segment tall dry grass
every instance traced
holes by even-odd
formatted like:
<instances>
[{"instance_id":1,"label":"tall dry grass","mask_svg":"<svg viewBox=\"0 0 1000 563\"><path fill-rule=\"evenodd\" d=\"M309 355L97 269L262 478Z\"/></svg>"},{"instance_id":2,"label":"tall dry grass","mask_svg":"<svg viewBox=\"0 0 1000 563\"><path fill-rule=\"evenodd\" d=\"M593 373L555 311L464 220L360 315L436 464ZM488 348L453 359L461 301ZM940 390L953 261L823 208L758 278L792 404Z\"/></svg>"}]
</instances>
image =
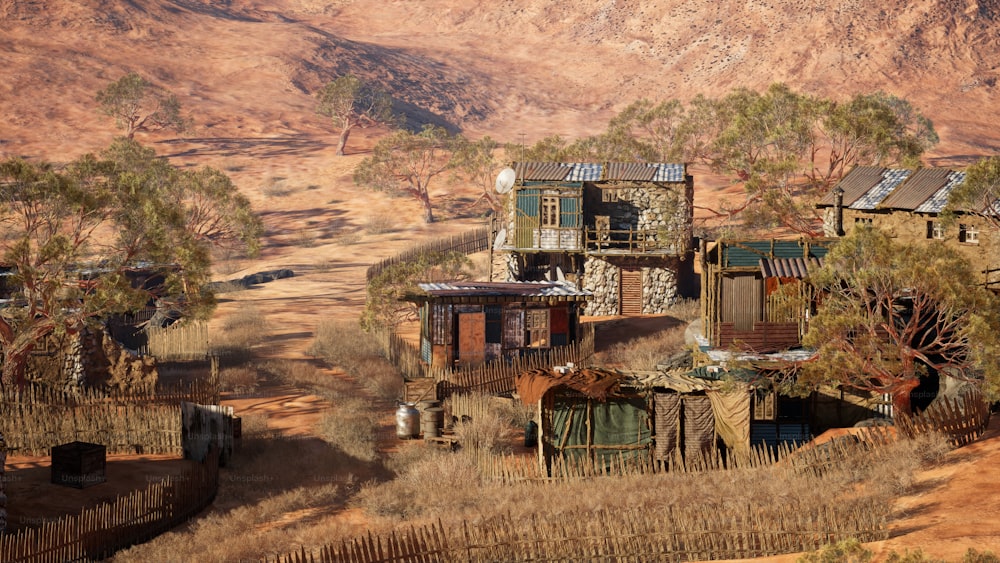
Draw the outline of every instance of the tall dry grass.
<instances>
[{"instance_id":1,"label":"tall dry grass","mask_svg":"<svg viewBox=\"0 0 1000 563\"><path fill-rule=\"evenodd\" d=\"M672 356L686 349L685 336L686 326L682 325L655 333L651 335L640 337L622 342L616 342L608 348L595 353L595 364L629 370L652 370Z\"/></svg>"},{"instance_id":2,"label":"tall dry grass","mask_svg":"<svg viewBox=\"0 0 1000 563\"><path fill-rule=\"evenodd\" d=\"M331 365L340 368L353 377L378 400L395 401L403 395L403 378L397 368L383 356L382 347L374 336L362 330L359 323L347 321L331 321L322 323L317 327L314 340L308 351L309 354L322 359Z\"/></svg>"},{"instance_id":3,"label":"tall dry grass","mask_svg":"<svg viewBox=\"0 0 1000 563\"><path fill-rule=\"evenodd\" d=\"M265 343L270 332L270 328L261 312L254 305L245 305L225 318L220 329L211 333L210 352L224 359L226 364L240 364L250 362L255 356L255 351Z\"/></svg>"}]
</instances>

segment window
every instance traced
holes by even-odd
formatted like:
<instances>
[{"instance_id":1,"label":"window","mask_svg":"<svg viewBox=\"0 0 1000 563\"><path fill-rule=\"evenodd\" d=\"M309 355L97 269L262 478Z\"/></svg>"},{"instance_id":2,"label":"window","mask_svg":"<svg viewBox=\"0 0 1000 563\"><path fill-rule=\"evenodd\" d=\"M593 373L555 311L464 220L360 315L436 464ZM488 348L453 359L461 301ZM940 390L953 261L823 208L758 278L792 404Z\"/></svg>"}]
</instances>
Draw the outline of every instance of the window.
<instances>
[{"instance_id":1,"label":"window","mask_svg":"<svg viewBox=\"0 0 1000 563\"><path fill-rule=\"evenodd\" d=\"M602 202L607 202L611 203L619 201L619 189L602 189Z\"/></svg>"},{"instance_id":2,"label":"window","mask_svg":"<svg viewBox=\"0 0 1000 563\"><path fill-rule=\"evenodd\" d=\"M872 218L868 217L856 217L855 220L855 224L860 224L871 225L873 221Z\"/></svg>"},{"instance_id":3,"label":"window","mask_svg":"<svg viewBox=\"0 0 1000 563\"><path fill-rule=\"evenodd\" d=\"M559 198L548 196L542 198L541 217L541 225L544 227L559 227Z\"/></svg>"},{"instance_id":4,"label":"window","mask_svg":"<svg viewBox=\"0 0 1000 563\"><path fill-rule=\"evenodd\" d=\"M527 346L531 348L546 348L550 347L550 334L549 309L534 309L526 311Z\"/></svg>"},{"instance_id":5,"label":"window","mask_svg":"<svg viewBox=\"0 0 1000 563\"><path fill-rule=\"evenodd\" d=\"M940 240L944 239L944 231L943 227L940 222L936 221L927 221L927 238Z\"/></svg>"},{"instance_id":6,"label":"window","mask_svg":"<svg viewBox=\"0 0 1000 563\"><path fill-rule=\"evenodd\" d=\"M973 244L978 244L978 237L979 231L975 226L966 224L959 224L959 241L964 243Z\"/></svg>"}]
</instances>

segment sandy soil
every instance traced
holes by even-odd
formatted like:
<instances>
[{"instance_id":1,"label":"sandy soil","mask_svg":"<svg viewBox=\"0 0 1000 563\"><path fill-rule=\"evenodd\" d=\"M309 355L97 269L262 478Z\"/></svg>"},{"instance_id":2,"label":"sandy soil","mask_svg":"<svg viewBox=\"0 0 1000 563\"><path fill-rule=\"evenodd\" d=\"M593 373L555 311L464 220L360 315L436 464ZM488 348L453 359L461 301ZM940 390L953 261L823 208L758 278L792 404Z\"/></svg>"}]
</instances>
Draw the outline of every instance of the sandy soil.
<instances>
[{"instance_id":1,"label":"sandy soil","mask_svg":"<svg viewBox=\"0 0 1000 563\"><path fill-rule=\"evenodd\" d=\"M233 312L250 308L266 318L271 330L264 353L275 358L312 362L305 353L320 322L356 319L364 301L364 276L367 265L418 243L480 226L479 211L463 209L478 197L477 187L437 182L430 188L440 222L426 225L415 202L357 188L350 173L384 131L372 129L352 133L346 157L334 157L331 128L315 112L311 92L338 73L352 72L386 85L417 118L455 125L471 136L488 134L501 141L531 143L546 135L578 136L598 132L615 112L633 99L654 94L685 99L697 94L716 95L737 86L760 87L779 80L807 92L833 96L881 88L912 100L933 120L943 141L927 156L929 165L960 165L1000 150L1000 105L995 103L998 47L993 11L971 4L963 11L938 2L852 4L850 11L818 2L677 2L609 3L601 0L474 3L446 0L416 2L283 0L279 1L99 3L0 0L0 158L17 155L61 161L104 147L118 131L94 108L93 93L128 70L137 70L177 94L196 126L182 135L164 133L139 135L178 166L213 165L229 173L260 212L266 225L263 254L255 260L219 259L214 277L221 280L275 268L291 268L296 276L221 297L214 328ZM1000 439L992 438L954 452L946 464L924 475L916 493L898 501L905 515L881 550L919 546L932 555L955 558L968 546L998 549L1000 524L990 501L999 491L990 478L1000 452ZM38 498L47 478L46 459L11 458L7 462L23 479L8 482L12 521L80 506L64 499L94 503L114 487L142 486L127 475L171 474L178 460L109 458L109 483L79 492L60 487L49 506L28 504L26 497ZM315 437L314 423L329 406L313 395L266 385L257 396L226 399L241 414L263 414L270 427L290 436ZM724 178L695 167L695 206L715 208L721 198L739 198L739 189ZM609 322L608 341L660 327L662 319ZM352 508L334 516L362 529L364 516Z\"/></svg>"}]
</instances>

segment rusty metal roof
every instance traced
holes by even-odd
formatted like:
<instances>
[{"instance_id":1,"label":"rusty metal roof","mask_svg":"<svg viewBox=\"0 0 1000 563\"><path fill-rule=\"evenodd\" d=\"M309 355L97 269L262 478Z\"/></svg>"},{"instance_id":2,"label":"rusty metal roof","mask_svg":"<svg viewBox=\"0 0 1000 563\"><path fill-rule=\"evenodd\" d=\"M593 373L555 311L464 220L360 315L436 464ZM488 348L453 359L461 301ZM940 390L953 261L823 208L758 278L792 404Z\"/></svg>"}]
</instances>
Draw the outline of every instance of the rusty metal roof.
<instances>
[{"instance_id":1,"label":"rusty metal roof","mask_svg":"<svg viewBox=\"0 0 1000 563\"><path fill-rule=\"evenodd\" d=\"M514 164L517 179L528 181L563 181L569 174L572 170L570 166L564 163L548 162L519 162Z\"/></svg>"},{"instance_id":2,"label":"rusty metal roof","mask_svg":"<svg viewBox=\"0 0 1000 563\"><path fill-rule=\"evenodd\" d=\"M816 258L808 258L797 257L793 258L761 258L760 263L763 277L775 277L803 279L809 277L809 270L818 268L822 266L822 259Z\"/></svg>"},{"instance_id":3,"label":"rusty metal roof","mask_svg":"<svg viewBox=\"0 0 1000 563\"><path fill-rule=\"evenodd\" d=\"M513 164L518 179L526 181L558 181L579 182L626 181L683 182L685 178L685 164L616 162L608 163L572 163L550 162L518 162Z\"/></svg>"},{"instance_id":4,"label":"rusty metal roof","mask_svg":"<svg viewBox=\"0 0 1000 563\"><path fill-rule=\"evenodd\" d=\"M915 209L916 212L925 213L941 213L946 205L950 194L955 188L964 182L966 177L965 172L949 171L946 183L926 201Z\"/></svg>"},{"instance_id":5,"label":"rusty metal roof","mask_svg":"<svg viewBox=\"0 0 1000 563\"><path fill-rule=\"evenodd\" d=\"M561 297L571 301L582 300L593 295L591 291L578 289L573 283L561 281L525 282L484 282L471 281L465 282L419 283L419 287L426 295L434 297L457 296L497 297L506 296L519 298L542 297Z\"/></svg>"},{"instance_id":6,"label":"rusty metal roof","mask_svg":"<svg viewBox=\"0 0 1000 563\"><path fill-rule=\"evenodd\" d=\"M923 204L942 188L949 183L950 170L943 168L923 168L917 170L893 190L878 206L879 208L912 211Z\"/></svg>"},{"instance_id":7,"label":"rusty metal roof","mask_svg":"<svg viewBox=\"0 0 1000 563\"><path fill-rule=\"evenodd\" d=\"M837 186L844 190L843 205L847 207L867 192L881 180L886 169L881 167L867 166L856 166L841 179ZM819 207L835 205L834 194L835 189L826 195L819 203Z\"/></svg>"},{"instance_id":8,"label":"rusty metal roof","mask_svg":"<svg viewBox=\"0 0 1000 563\"><path fill-rule=\"evenodd\" d=\"M851 209L862 210L873 210L877 208L885 198L911 175L912 171L905 169L886 169L883 173L881 180L861 196L848 205L846 201L846 192L845 195L845 205Z\"/></svg>"}]
</instances>

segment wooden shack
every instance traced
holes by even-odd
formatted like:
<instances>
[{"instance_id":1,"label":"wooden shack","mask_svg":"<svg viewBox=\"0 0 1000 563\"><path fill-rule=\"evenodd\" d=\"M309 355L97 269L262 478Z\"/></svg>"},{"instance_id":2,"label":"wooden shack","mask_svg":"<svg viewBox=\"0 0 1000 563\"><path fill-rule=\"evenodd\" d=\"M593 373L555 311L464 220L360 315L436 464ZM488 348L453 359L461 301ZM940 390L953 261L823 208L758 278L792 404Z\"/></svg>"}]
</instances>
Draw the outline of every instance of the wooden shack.
<instances>
[{"instance_id":1,"label":"wooden shack","mask_svg":"<svg viewBox=\"0 0 1000 563\"><path fill-rule=\"evenodd\" d=\"M511 358L577 342L581 335L580 320L583 308L591 294L568 282L460 282L419 284L419 291L405 298L420 305L420 358L434 369L476 365L501 358Z\"/></svg>"},{"instance_id":2,"label":"wooden shack","mask_svg":"<svg viewBox=\"0 0 1000 563\"><path fill-rule=\"evenodd\" d=\"M808 278L810 270L820 267L829 247L836 239L771 240L722 240L702 243L701 253L704 336L712 347L721 348L735 347L760 353L775 352L799 346L807 327L812 286L800 282ZM787 286L791 286L794 294L789 294Z\"/></svg>"}]
</instances>

